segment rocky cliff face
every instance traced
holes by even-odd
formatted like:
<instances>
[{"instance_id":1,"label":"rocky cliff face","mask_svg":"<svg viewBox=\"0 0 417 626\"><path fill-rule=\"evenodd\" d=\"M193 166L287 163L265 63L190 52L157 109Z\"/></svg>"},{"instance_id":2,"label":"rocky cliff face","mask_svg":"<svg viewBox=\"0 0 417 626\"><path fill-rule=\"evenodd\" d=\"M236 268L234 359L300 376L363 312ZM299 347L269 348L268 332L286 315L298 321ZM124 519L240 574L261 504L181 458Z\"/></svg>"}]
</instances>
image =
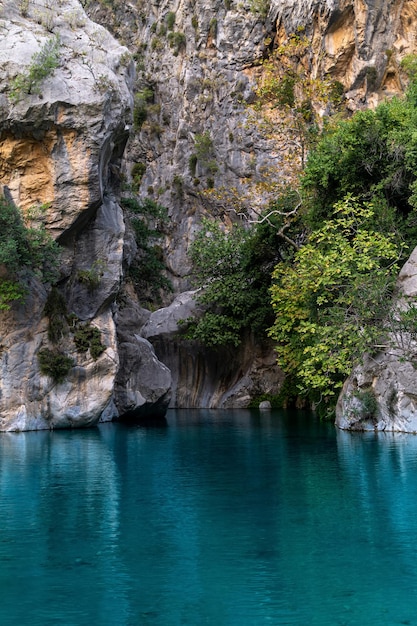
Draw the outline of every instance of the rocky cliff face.
<instances>
[{"instance_id":1,"label":"rocky cliff face","mask_svg":"<svg viewBox=\"0 0 417 626\"><path fill-rule=\"evenodd\" d=\"M176 293L190 289L187 250L202 216L210 215L229 223L239 213L256 220L256 210L266 205L279 186L292 178L300 160L300 151L294 153L292 146L299 138L290 137L286 121L277 117L267 120L257 111L257 87L261 82L265 64L292 34L301 34L309 42L297 61L297 71L311 77L341 83L346 94L346 105L351 110L374 106L383 98L402 91L404 82L398 64L403 56L416 50L415 24L417 7L415 1L389 0L378 2L374 0L339 1L251 0L244 2L209 0L128 3L113 0L111 10L101 2L92 0L87 10L93 19L104 24L134 52L137 66L136 107L145 113L129 139L124 167L126 180L133 183L139 196L152 198L169 208L170 224L164 243L165 260ZM265 376L263 366L259 369L259 356L249 343L241 349L253 358L238 357L240 368L229 355L230 370L225 372L209 365L214 360L200 349L180 342L166 328L172 321L172 308L157 314L167 317L163 323L144 330L162 360L172 368L174 380L172 405L191 406L221 406L230 401L228 390L234 389L233 402L242 405L259 393L278 393L282 378L276 367L273 375ZM136 164L140 166L140 176L135 178ZM326 113L327 104L323 103L320 113ZM217 373L217 380L213 382L211 370Z\"/></svg>"},{"instance_id":2,"label":"rocky cliff face","mask_svg":"<svg viewBox=\"0 0 417 626\"><path fill-rule=\"evenodd\" d=\"M60 346L75 362L63 384L40 374L37 356L42 347L50 346L44 306L51 288L33 279L26 303L1 314L1 365L0 430L89 425L98 420L139 410L163 412L170 399L170 372L158 362L147 337L173 371L173 406L244 406L255 394L278 392L282 378L270 350L267 354L247 340L240 353L223 358L221 368L197 347L177 343L175 336L178 299L169 307L172 296L165 295L163 311L150 314L143 311L127 286L121 290L126 268L135 254L135 244L127 229L119 203L121 181L131 185L138 198L150 198L169 209L169 225L163 232L163 254L176 296L190 289L187 250L203 215L212 215L228 223L239 213L256 220L256 212L276 191L276 186L292 178L299 152L288 167L288 139L282 119L268 125L254 106L265 62L291 33L304 33L309 43L298 60L298 70L312 76L342 82L350 109L375 105L383 97L403 90L398 62L402 56L416 50L415 26L417 11L415 0L356 1L224 0L101 1L4 0L0 5L0 71L3 77L0 98L0 181L24 212L34 205L47 204L46 226L64 249L58 288L76 325L88 324L98 329L106 349L94 360L88 351L79 353L70 327ZM59 64L32 93L16 98L11 88L12 80L29 70L32 56L58 35Z\"/></svg>"},{"instance_id":3,"label":"rocky cliff face","mask_svg":"<svg viewBox=\"0 0 417 626\"><path fill-rule=\"evenodd\" d=\"M118 200L119 170L131 123L133 69L127 49L120 46L105 29L89 20L78 2L69 0L58 2L3 2L1 7L0 64L2 91L0 95L0 181L9 199L27 215L33 207L43 206L46 228L61 245L62 257L58 289L66 304L66 310L57 321L45 316L45 305L52 289L32 276L24 303L15 303L9 311L1 312L0 430L19 430L90 425L119 414L120 395L115 391L115 380L120 368L118 342L112 306L121 283L125 226ZM41 374L37 357L42 349L72 358L72 366L63 382L56 382L52 376ZM86 334L100 338L102 353L94 355L92 345L80 347L80 339ZM53 323L63 326L59 346L51 342L48 326ZM45 53L52 49L57 66L42 74L50 61ZM148 398L141 396L131 410L147 403ZM171 383L166 376L163 394L167 394Z\"/></svg>"}]
</instances>

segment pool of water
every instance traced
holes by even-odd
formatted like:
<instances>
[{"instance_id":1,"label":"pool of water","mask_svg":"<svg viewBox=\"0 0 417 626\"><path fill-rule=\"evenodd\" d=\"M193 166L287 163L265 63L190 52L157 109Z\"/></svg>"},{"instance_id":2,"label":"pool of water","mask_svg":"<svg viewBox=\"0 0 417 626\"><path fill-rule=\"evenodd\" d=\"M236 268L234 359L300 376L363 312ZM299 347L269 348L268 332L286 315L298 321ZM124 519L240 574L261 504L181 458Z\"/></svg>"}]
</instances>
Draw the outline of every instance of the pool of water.
<instances>
[{"instance_id":1,"label":"pool of water","mask_svg":"<svg viewBox=\"0 0 417 626\"><path fill-rule=\"evenodd\" d=\"M223 626L256 626L265 624L330 625L417 624L417 436L345 433L300 412L202 411L169 411L166 426L150 428L105 424L93 430L0 434L0 626L146 626L208 625Z\"/></svg>"}]
</instances>

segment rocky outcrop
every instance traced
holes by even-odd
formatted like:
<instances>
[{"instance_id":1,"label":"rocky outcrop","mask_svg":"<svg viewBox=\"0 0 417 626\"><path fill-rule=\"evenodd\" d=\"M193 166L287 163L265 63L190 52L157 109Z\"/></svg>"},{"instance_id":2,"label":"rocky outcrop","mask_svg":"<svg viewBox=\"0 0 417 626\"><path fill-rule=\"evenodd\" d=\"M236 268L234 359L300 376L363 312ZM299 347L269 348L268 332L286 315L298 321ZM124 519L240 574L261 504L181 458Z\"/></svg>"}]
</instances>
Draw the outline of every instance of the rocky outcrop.
<instances>
[{"instance_id":1,"label":"rocky outcrop","mask_svg":"<svg viewBox=\"0 0 417 626\"><path fill-rule=\"evenodd\" d=\"M61 244L62 256L58 288L67 309L57 322L62 328L60 340L52 340L48 329L53 313L46 317L44 309L52 287L40 283L36 277L29 278L28 294L23 303L15 303L10 310L1 312L0 397L0 430L20 430L87 426L118 415L114 392L116 376L120 385L119 349L112 306L120 287L124 250L125 224L118 202L121 160L132 121L132 83L134 72L129 52L102 27L90 21L78 1L16 3L6 0L1 4L0 69L2 89L0 96L0 181L10 199L28 216L32 207L43 206L43 219L48 232ZM70 366L65 377L42 373L38 357L44 349L66 356ZM155 390L149 382L141 392L139 404L146 400L150 406L169 391L169 381L167 377ZM92 337L101 344L93 351ZM130 388L134 397L137 392L134 381ZM166 368L155 362L155 368L166 372Z\"/></svg>"},{"instance_id":2,"label":"rocky outcrop","mask_svg":"<svg viewBox=\"0 0 417 626\"><path fill-rule=\"evenodd\" d=\"M246 408L253 398L264 394L271 395L278 394L284 376L277 366L275 356L270 345L259 345L252 336L245 337L241 345L237 348L206 349L196 342L181 338L182 327L181 320L185 320L192 315L198 315L201 309L194 299L195 291L181 293L169 306L153 312L141 330L141 334L152 342L158 357L162 362L168 365L172 373L172 396L170 406L177 408Z\"/></svg>"},{"instance_id":3,"label":"rocky outcrop","mask_svg":"<svg viewBox=\"0 0 417 626\"><path fill-rule=\"evenodd\" d=\"M124 294L123 304L118 308L116 317L120 365L116 378L114 399L119 415L123 415L126 420L146 418L150 416L161 417L165 414L171 398L171 373L168 367L158 360L153 347L146 339L139 334L140 328L150 315L148 311L141 309L133 297L128 292Z\"/></svg>"},{"instance_id":4,"label":"rocky outcrop","mask_svg":"<svg viewBox=\"0 0 417 626\"><path fill-rule=\"evenodd\" d=\"M357 367L345 383L339 398L337 407L336 424L340 429L417 432L417 379L415 366L417 354L417 337L415 331L411 329L392 331L392 324L387 324L386 346L375 355L366 355L363 364ZM405 308L410 300L414 302L417 297L417 248L399 274L398 291L401 295L393 311L394 322L399 316L394 312Z\"/></svg>"}]
</instances>

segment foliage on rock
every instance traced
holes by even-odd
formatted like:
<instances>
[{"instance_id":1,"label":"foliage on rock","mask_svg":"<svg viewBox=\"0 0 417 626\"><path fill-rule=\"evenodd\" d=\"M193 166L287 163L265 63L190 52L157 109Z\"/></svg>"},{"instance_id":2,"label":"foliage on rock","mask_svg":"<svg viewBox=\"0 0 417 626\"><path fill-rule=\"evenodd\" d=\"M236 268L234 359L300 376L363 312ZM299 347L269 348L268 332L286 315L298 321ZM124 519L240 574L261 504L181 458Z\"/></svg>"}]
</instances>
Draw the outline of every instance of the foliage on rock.
<instances>
[{"instance_id":1,"label":"foliage on rock","mask_svg":"<svg viewBox=\"0 0 417 626\"><path fill-rule=\"evenodd\" d=\"M205 219L190 249L190 256L193 263L196 284L202 289L196 299L207 309L201 317L188 319L185 336L190 339L197 340L210 347L230 344L235 346L239 345L245 332L253 332L259 336L263 334L271 319L271 308L269 304L268 293L272 268L277 259L270 256L276 254L274 247L262 246L265 238L261 232L254 229L250 231L237 224L228 231L215 221Z\"/></svg>"},{"instance_id":2,"label":"foliage on rock","mask_svg":"<svg viewBox=\"0 0 417 626\"><path fill-rule=\"evenodd\" d=\"M138 201L135 196L122 198L121 204L131 224L138 249L136 256L129 269L129 276L141 301L151 303L160 301L161 292L171 290L172 286L165 273L166 267L163 261L162 249L157 242L162 236L164 227L167 222L167 209L149 198Z\"/></svg>"},{"instance_id":3,"label":"foliage on rock","mask_svg":"<svg viewBox=\"0 0 417 626\"><path fill-rule=\"evenodd\" d=\"M376 215L373 205L361 203L351 195L335 205L333 219L325 221L322 226L311 235L308 243L297 252L291 264L278 264L273 275L275 283L270 290L276 319L269 333L277 345L278 360L286 372L297 378L300 391L321 396L332 396L364 353L380 341L385 332L385 315L390 306L401 250L393 234L379 232L375 227Z\"/></svg>"},{"instance_id":4,"label":"foliage on rock","mask_svg":"<svg viewBox=\"0 0 417 626\"><path fill-rule=\"evenodd\" d=\"M48 233L42 221L44 207L34 209L27 217L27 224L25 224L23 217L17 207L3 197L0 197L0 265L3 269L0 278L0 310L8 310L12 301L22 299L26 293L25 280L30 273L45 283L52 282L57 279L57 268L59 260L59 247Z\"/></svg>"},{"instance_id":5,"label":"foliage on rock","mask_svg":"<svg viewBox=\"0 0 417 626\"><path fill-rule=\"evenodd\" d=\"M12 102L16 102L23 98L25 94L39 94L42 82L46 78L52 74L59 65L60 61L60 38L56 36L47 40L40 50L32 56L30 64L27 69L16 77L11 83L11 87L9 95Z\"/></svg>"},{"instance_id":6,"label":"foliage on rock","mask_svg":"<svg viewBox=\"0 0 417 626\"><path fill-rule=\"evenodd\" d=\"M64 353L56 349L42 348L37 355L41 373L52 378L54 382L58 384L63 382L70 370L74 366L74 361Z\"/></svg>"},{"instance_id":7,"label":"foliage on rock","mask_svg":"<svg viewBox=\"0 0 417 626\"><path fill-rule=\"evenodd\" d=\"M106 347L101 340L101 331L96 327L90 326L92 325L87 323L85 324L78 324L74 332L74 341L77 351L81 353L85 353L90 350L91 357L95 360L105 351Z\"/></svg>"}]
</instances>

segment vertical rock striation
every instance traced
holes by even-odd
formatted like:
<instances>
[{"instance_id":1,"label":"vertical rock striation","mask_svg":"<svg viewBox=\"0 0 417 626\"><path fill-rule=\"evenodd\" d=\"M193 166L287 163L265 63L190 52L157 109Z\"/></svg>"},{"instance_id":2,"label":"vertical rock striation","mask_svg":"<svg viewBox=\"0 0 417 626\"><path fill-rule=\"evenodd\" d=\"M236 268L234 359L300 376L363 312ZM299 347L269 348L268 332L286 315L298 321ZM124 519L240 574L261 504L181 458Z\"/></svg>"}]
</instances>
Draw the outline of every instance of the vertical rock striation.
<instances>
[{"instance_id":1,"label":"vertical rock striation","mask_svg":"<svg viewBox=\"0 0 417 626\"><path fill-rule=\"evenodd\" d=\"M0 313L0 430L20 430L88 426L118 414L114 404L114 385L119 366L119 353L112 307L122 279L125 224L118 201L121 160L131 125L133 67L128 50L120 45L103 27L91 22L77 0L18 3L4 0L0 14L0 68L2 89L0 95L0 182L12 202L27 216L32 207L43 206L46 229L62 246L61 273L58 288L65 299L67 311L56 322L62 325L62 336L57 347L47 332L53 313L47 319L44 309L51 289L34 276L28 279L28 293L23 303L14 303L11 309ZM41 373L38 359L39 351L46 348L55 354L57 350L72 360L72 366L62 382ZM56 52L57 66L41 74L49 62L42 54L51 44ZM99 350L93 351L92 337L100 338ZM87 335L91 345L80 345ZM163 394L170 388L167 381Z\"/></svg>"}]
</instances>

